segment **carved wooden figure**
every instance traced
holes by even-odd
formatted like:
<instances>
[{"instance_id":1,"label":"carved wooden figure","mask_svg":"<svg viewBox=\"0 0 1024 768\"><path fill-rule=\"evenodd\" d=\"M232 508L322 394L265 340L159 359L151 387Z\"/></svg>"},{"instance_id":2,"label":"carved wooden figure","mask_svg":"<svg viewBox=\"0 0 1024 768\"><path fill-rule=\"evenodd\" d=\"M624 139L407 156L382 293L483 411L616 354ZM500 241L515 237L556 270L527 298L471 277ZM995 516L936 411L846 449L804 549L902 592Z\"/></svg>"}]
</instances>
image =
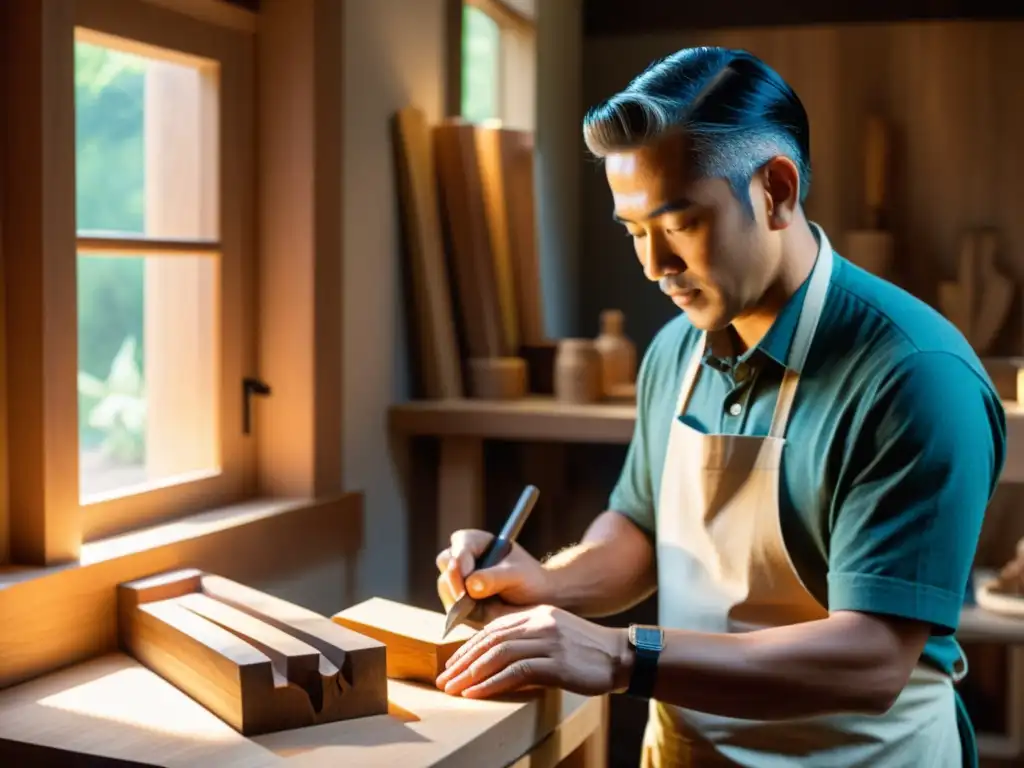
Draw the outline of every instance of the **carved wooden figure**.
<instances>
[{"instance_id":1,"label":"carved wooden figure","mask_svg":"<svg viewBox=\"0 0 1024 768\"><path fill-rule=\"evenodd\" d=\"M941 282L939 286L939 302L942 313L959 328L977 352L981 354L987 353L1006 320L1015 290L1014 282L1000 270L996 260L998 244L997 233L991 229L979 229L965 232L957 265L957 280Z\"/></svg>"},{"instance_id":2,"label":"carved wooden figure","mask_svg":"<svg viewBox=\"0 0 1024 768\"><path fill-rule=\"evenodd\" d=\"M386 649L384 643L348 630L321 615L224 578L188 568L122 584L118 587L119 639L122 648L246 736L354 718L387 713Z\"/></svg>"}]
</instances>

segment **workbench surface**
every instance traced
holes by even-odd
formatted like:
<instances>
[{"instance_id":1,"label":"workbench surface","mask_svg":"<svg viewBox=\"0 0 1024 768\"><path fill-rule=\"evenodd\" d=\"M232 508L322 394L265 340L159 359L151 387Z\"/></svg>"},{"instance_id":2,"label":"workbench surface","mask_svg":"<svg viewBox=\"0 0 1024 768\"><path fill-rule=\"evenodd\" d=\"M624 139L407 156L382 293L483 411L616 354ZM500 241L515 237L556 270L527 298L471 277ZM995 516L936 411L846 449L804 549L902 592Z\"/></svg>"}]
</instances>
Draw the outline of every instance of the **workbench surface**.
<instances>
[{"instance_id":1,"label":"workbench surface","mask_svg":"<svg viewBox=\"0 0 1024 768\"><path fill-rule=\"evenodd\" d=\"M557 764L590 739L603 745L607 701L603 698L587 698L559 691L538 691L501 701L475 701L449 696L430 686L389 680L390 714L357 719L246 738L163 679L124 654L115 652L0 692L0 765L60 764L60 752L100 756L134 765L242 768L357 765L363 768L418 768L422 766L451 766L540 768ZM592 766L605 764L597 755L585 761Z\"/></svg>"}]
</instances>

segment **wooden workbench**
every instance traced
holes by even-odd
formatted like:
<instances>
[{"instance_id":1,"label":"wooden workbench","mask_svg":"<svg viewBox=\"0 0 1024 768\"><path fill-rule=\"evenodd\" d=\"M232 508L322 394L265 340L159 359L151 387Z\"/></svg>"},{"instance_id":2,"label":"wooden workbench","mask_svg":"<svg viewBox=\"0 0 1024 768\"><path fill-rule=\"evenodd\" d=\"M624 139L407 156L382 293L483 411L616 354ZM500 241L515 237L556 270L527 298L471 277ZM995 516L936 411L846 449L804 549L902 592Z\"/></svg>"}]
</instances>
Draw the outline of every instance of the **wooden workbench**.
<instances>
[{"instance_id":1,"label":"wooden workbench","mask_svg":"<svg viewBox=\"0 0 1024 768\"><path fill-rule=\"evenodd\" d=\"M483 523L483 444L485 440L496 440L547 443L598 443L627 445L632 437L636 413L634 404L563 404L550 397L534 396L512 401L493 401L461 399L411 401L393 406L389 411L389 426L393 434L402 437L434 437L440 440L437 510L439 546L445 547L451 531L467 527L480 527ZM1008 426L1008 459L1000 482L1024 483L1024 407L1015 401L1004 400Z\"/></svg>"},{"instance_id":2,"label":"wooden workbench","mask_svg":"<svg viewBox=\"0 0 1024 768\"><path fill-rule=\"evenodd\" d=\"M115 652L0 692L0 766L82 764L81 756L102 757L107 765L231 768L355 766L362 768L424 768L430 766L541 768L602 768L606 765L607 701L604 697L588 698L555 690L540 691L503 701L476 701L450 696L432 687L389 680L389 714L246 738L170 684L126 655Z\"/></svg>"}]
</instances>

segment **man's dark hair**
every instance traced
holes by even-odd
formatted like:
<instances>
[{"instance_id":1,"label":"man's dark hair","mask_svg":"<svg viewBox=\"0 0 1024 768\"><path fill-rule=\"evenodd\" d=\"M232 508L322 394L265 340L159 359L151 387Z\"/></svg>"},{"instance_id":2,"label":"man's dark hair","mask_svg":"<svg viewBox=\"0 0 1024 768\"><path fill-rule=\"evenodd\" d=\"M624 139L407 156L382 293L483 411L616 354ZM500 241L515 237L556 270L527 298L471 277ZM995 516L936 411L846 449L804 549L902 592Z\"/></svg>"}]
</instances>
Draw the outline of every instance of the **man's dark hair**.
<instances>
[{"instance_id":1,"label":"man's dark hair","mask_svg":"<svg viewBox=\"0 0 1024 768\"><path fill-rule=\"evenodd\" d=\"M795 92L770 66L748 52L718 47L696 47L681 50L652 64L619 93L588 111L583 124L584 139L590 152L601 159L611 152L642 146L671 133L684 133L690 141L697 176L726 178L737 198L752 212L748 191L753 173L772 157L784 155L793 161L799 172L799 199L803 204L810 187L810 140L807 113Z\"/></svg>"}]
</instances>

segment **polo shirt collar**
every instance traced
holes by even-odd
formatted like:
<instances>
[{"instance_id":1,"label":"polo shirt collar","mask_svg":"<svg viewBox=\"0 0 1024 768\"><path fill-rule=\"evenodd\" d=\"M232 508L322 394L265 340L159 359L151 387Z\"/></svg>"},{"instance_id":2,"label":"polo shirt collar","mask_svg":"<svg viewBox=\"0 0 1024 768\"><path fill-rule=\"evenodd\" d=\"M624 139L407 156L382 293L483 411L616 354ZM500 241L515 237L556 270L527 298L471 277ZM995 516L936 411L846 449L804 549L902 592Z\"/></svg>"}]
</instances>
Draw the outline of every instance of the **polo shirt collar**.
<instances>
[{"instance_id":1,"label":"polo shirt collar","mask_svg":"<svg viewBox=\"0 0 1024 768\"><path fill-rule=\"evenodd\" d=\"M810 275L787 301L763 338L754 346L741 355L736 356L737 340L732 326L708 333L705 360L718 368L732 368L741 363L749 363L758 356L765 356L785 368L789 351L799 319L810 280ZM823 234L817 224L812 223L811 227L820 247L817 258L821 258L824 248L831 247L828 240ZM796 373L802 372L797 368L793 368Z\"/></svg>"}]
</instances>

